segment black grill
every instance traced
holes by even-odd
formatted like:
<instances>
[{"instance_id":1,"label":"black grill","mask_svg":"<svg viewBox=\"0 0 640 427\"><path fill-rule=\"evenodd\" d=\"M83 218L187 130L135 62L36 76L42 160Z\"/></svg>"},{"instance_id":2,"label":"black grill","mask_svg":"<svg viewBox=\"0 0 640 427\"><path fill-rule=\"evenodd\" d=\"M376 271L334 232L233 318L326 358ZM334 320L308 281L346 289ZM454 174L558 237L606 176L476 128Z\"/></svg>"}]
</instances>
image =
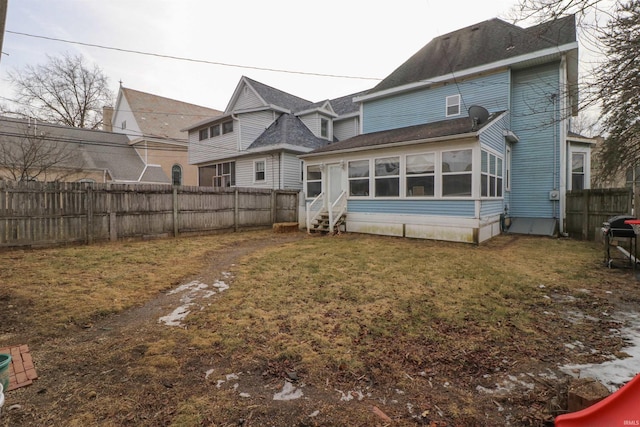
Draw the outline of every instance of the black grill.
<instances>
[{"instance_id":1,"label":"black grill","mask_svg":"<svg viewBox=\"0 0 640 427\"><path fill-rule=\"evenodd\" d=\"M627 220L635 220L636 218L632 216L624 215L619 215L609 218L607 221L603 223L603 233L607 236L611 238L619 237L620 238L636 238L635 233L632 226L624 223Z\"/></svg>"}]
</instances>

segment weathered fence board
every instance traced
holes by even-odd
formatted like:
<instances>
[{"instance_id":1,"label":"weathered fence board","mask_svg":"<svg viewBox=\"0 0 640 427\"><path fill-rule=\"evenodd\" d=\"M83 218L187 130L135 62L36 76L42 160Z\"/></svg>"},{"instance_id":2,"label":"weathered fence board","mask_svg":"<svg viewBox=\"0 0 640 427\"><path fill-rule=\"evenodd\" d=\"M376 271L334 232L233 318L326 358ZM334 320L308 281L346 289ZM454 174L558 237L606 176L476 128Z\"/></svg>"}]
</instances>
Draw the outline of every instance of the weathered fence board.
<instances>
[{"instance_id":1,"label":"weathered fence board","mask_svg":"<svg viewBox=\"0 0 640 427\"><path fill-rule=\"evenodd\" d=\"M150 236L174 236L185 233L201 233L238 230L246 228L271 227L274 222L296 222L298 215L298 191L241 188L233 189L217 189L209 187L175 187L164 185L100 184L90 183L48 183L0 181L0 247L38 246L82 242L88 243L123 238L138 238Z\"/></svg>"},{"instance_id":2,"label":"weathered fence board","mask_svg":"<svg viewBox=\"0 0 640 427\"><path fill-rule=\"evenodd\" d=\"M632 193L630 189L622 188L618 189L596 189L567 192L566 215L566 231L572 237L587 240L594 240L603 223L613 216L626 214L630 214L632 210Z\"/></svg>"}]
</instances>

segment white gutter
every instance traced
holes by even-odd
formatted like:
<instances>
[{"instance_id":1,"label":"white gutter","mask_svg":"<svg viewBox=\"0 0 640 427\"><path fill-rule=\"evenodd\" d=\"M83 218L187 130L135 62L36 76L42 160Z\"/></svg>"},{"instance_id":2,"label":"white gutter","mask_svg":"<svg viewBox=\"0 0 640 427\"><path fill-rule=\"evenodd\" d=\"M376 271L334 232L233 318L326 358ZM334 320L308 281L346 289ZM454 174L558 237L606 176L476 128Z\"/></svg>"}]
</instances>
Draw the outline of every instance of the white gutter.
<instances>
[{"instance_id":1,"label":"white gutter","mask_svg":"<svg viewBox=\"0 0 640 427\"><path fill-rule=\"evenodd\" d=\"M468 76L501 68L505 68L520 63L536 59L542 57L567 52L574 49L578 49L578 42L573 42L560 46L552 47L531 53L514 57L467 69L417 82L412 83L365 95L354 97L353 102L359 102L381 98L395 94L418 89L438 83L441 83L455 79L459 81L462 78Z\"/></svg>"}]
</instances>

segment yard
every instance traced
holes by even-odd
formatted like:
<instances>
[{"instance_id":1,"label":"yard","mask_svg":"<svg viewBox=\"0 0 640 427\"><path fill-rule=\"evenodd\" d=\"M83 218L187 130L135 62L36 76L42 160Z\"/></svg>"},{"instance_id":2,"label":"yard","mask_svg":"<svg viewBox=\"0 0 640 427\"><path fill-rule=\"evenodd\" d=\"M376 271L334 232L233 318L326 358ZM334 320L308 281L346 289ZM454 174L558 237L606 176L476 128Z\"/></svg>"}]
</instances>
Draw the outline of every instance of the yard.
<instances>
[{"instance_id":1,"label":"yard","mask_svg":"<svg viewBox=\"0 0 640 427\"><path fill-rule=\"evenodd\" d=\"M314 237L301 233L280 234L258 231L213 236L0 252L0 347L28 343L39 378L31 385L8 392L0 420L1 426L385 426L552 425L553 416L563 412L568 376L560 367L571 364L598 363L624 355L625 342L616 313L636 311L640 290L630 270L604 268L601 245L573 240L503 235L481 246L352 234Z\"/></svg>"}]
</instances>

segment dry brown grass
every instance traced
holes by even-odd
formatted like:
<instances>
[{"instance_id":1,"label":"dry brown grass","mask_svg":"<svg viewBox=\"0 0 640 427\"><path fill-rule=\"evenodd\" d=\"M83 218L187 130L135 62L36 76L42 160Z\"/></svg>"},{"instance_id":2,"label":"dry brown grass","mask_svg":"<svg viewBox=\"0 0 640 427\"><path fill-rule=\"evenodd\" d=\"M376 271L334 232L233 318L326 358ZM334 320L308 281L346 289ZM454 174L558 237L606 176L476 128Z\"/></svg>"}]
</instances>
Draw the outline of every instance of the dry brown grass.
<instances>
[{"instance_id":1,"label":"dry brown grass","mask_svg":"<svg viewBox=\"0 0 640 427\"><path fill-rule=\"evenodd\" d=\"M564 344L579 339L607 345L610 353L619 349L623 341L602 335L601 325L572 325L542 313L558 310L550 294L573 296L579 309L591 315L613 307L612 288L629 300L640 301L629 273L603 269L600 245L564 239L501 236L482 246L347 234L333 237L307 238L257 251L230 268L234 282L214 303L188 317L186 327L154 329L153 336L131 336L81 343L84 355L107 348L114 353L94 357L97 366L124 365L120 375L141 386L137 392L116 383L98 402L69 403L60 410L70 425L225 425L252 416L254 426L268 420L274 425L294 425L278 419L286 410L264 401L239 402L235 394L192 382L209 364L225 365L230 372L255 372L260 381L280 380L285 372L295 371L309 387L330 395L336 389L366 389L383 397L395 389L406 390L406 400L420 408L430 408L435 420L449 420L450 425L481 425L488 409L499 415L493 401L484 406L474 388L484 376L532 364L554 366L566 358ZM213 257L240 241L269 238L266 232L0 253L1 296L17 313L29 309L29 324L20 326L19 335L36 341L67 340L85 325L142 303L202 271ZM296 425L376 425L372 414L323 400L323 419L296 418ZM92 389L94 378L66 387L81 395ZM394 420L414 425L416 420L397 410ZM0 344L12 344L15 334L0 335ZM530 396L522 402L524 412L537 398ZM10 322L16 318L0 313L1 321ZM603 354L571 360L598 360ZM123 404L119 398L124 394L135 394Z\"/></svg>"}]
</instances>

